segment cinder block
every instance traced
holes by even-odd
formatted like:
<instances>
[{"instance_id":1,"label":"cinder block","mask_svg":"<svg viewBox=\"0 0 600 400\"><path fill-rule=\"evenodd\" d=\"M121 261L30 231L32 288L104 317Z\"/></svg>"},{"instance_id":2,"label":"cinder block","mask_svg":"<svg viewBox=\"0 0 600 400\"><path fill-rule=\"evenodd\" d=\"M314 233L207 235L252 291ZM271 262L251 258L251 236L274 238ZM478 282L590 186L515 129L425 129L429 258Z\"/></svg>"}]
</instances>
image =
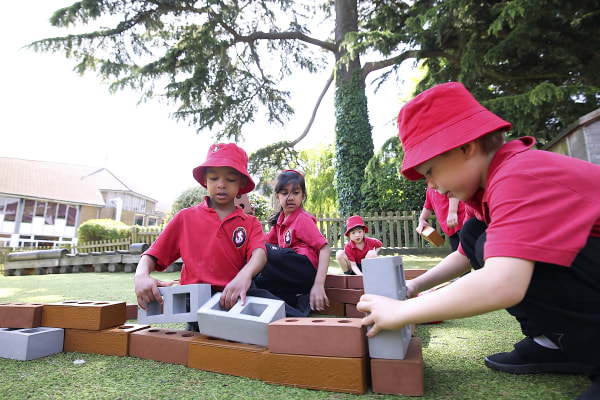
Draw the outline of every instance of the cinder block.
<instances>
[{"instance_id":1,"label":"cinder block","mask_svg":"<svg viewBox=\"0 0 600 400\"><path fill-rule=\"evenodd\" d=\"M345 304L341 302L337 302L331 301L329 306L324 308L324 310L316 312L319 314L326 315L339 316L341 317L346 316L345 309Z\"/></svg>"},{"instance_id":2,"label":"cinder block","mask_svg":"<svg viewBox=\"0 0 600 400\"><path fill-rule=\"evenodd\" d=\"M346 289L347 287L347 279L348 275L342 274L341 275L337 274L328 274L326 277L324 285L325 288L335 288Z\"/></svg>"},{"instance_id":3,"label":"cinder block","mask_svg":"<svg viewBox=\"0 0 600 400\"><path fill-rule=\"evenodd\" d=\"M380 257L364 259L362 264L363 268L363 275L364 293L373 294L389 297L395 299L402 300L406 299L406 287L404 276L404 271L401 256L389 256L385 257Z\"/></svg>"},{"instance_id":4,"label":"cinder block","mask_svg":"<svg viewBox=\"0 0 600 400\"><path fill-rule=\"evenodd\" d=\"M370 362L371 366L371 372L372 388L373 392L383 394L414 396L420 396L424 394L424 364L422 354L422 346L421 339L416 337L411 340L405 359L401 360L378 359L372 358Z\"/></svg>"},{"instance_id":5,"label":"cinder block","mask_svg":"<svg viewBox=\"0 0 600 400\"><path fill-rule=\"evenodd\" d=\"M405 279L406 280L414 279L415 278L427 272L427 269L404 269Z\"/></svg>"},{"instance_id":6,"label":"cinder block","mask_svg":"<svg viewBox=\"0 0 600 400\"><path fill-rule=\"evenodd\" d=\"M343 318L312 318L284 318L269 324L268 328L269 340L268 347L270 352L275 353L309 355L339 357L363 357L367 355L366 334L366 329L361 323L361 319Z\"/></svg>"},{"instance_id":7,"label":"cinder block","mask_svg":"<svg viewBox=\"0 0 600 400\"><path fill-rule=\"evenodd\" d=\"M85 329L90 330L101 330L121 325L125 323L126 319L126 307L125 302L105 301L65 301L54 303L44 304L41 325L62 328Z\"/></svg>"},{"instance_id":8,"label":"cinder block","mask_svg":"<svg viewBox=\"0 0 600 400\"><path fill-rule=\"evenodd\" d=\"M406 300L406 291L403 266L401 256L391 256L389 257L380 257L363 260L363 279L365 293L379 295L388 297L398 300ZM382 331L373 337L368 338L369 354L371 358L394 359L403 359L406 355L412 334L411 325L408 325L401 329L393 331Z\"/></svg>"},{"instance_id":9,"label":"cinder block","mask_svg":"<svg viewBox=\"0 0 600 400\"><path fill-rule=\"evenodd\" d=\"M363 279L363 275L351 275L347 277L347 288L350 289L364 289Z\"/></svg>"},{"instance_id":10,"label":"cinder block","mask_svg":"<svg viewBox=\"0 0 600 400\"><path fill-rule=\"evenodd\" d=\"M129 340L130 333L144 329L150 328L150 325L144 325L132 324L130 325L123 325L116 327L98 331L79 329L65 329L64 348L64 352L76 352L120 356L128 356Z\"/></svg>"},{"instance_id":11,"label":"cinder block","mask_svg":"<svg viewBox=\"0 0 600 400\"><path fill-rule=\"evenodd\" d=\"M43 327L37 327L33 328L20 329L4 328L0 328L0 357L24 361L31 360L62 352L64 341L64 330L59 328Z\"/></svg>"},{"instance_id":12,"label":"cinder block","mask_svg":"<svg viewBox=\"0 0 600 400\"><path fill-rule=\"evenodd\" d=\"M260 379L262 353L268 349L263 346L233 342L214 338L202 335L202 336L195 338L189 342L188 367L206 371L215 372L229 375L245 377L253 379Z\"/></svg>"},{"instance_id":13,"label":"cinder block","mask_svg":"<svg viewBox=\"0 0 600 400\"><path fill-rule=\"evenodd\" d=\"M170 323L193 322L197 320L197 310L211 298L211 284L192 284L190 285L181 285L162 287L158 288L163 298L163 305L154 300L147 305L147 310L139 308L137 316L138 323L143 324Z\"/></svg>"},{"instance_id":14,"label":"cinder block","mask_svg":"<svg viewBox=\"0 0 600 400\"><path fill-rule=\"evenodd\" d=\"M268 324L285 317L285 303L279 300L250 296L246 296L246 303L243 307L240 300L229 310L224 310L219 303L221 293L217 292L213 297L200 308L197 313L200 332L205 335L227 340L264 346L268 346Z\"/></svg>"},{"instance_id":15,"label":"cinder block","mask_svg":"<svg viewBox=\"0 0 600 400\"><path fill-rule=\"evenodd\" d=\"M368 362L368 357L354 358L280 354L267 351L262 354L261 380L266 383L328 391L364 394L369 383Z\"/></svg>"},{"instance_id":16,"label":"cinder block","mask_svg":"<svg viewBox=\"0 0 600 400\"><path fill-rule=\"evenodd\" d=\"M201 336L199 332L195 332L180 330L173 330L153 328L136 331L129 334L129 355L133 357L148 359L168 363L184 365L188 365L188 350L190 341Z\"/></svg>"},{"instance_id":17,"label":"cinder block","mask_svg":"<svg viewBox=\"0 0 600 400\"><path fill-rule=\"evenodd\" d=\"M357 304L360 298L365 291L361 289L351 289L329 288L325 288L326 295L330 301L340 302L350 304Z\"/></svg>"},{"instance_id":18,"label":"cinder block","mask_svg":"<svg viewBox=\"0 0 600 400\"><path fill-rule=\"evenodd\" d=\"M13 328L32 328L41 326L41 321L43 306L41 303L0 303L0 327Z\"/></svg>"}]
</instances>

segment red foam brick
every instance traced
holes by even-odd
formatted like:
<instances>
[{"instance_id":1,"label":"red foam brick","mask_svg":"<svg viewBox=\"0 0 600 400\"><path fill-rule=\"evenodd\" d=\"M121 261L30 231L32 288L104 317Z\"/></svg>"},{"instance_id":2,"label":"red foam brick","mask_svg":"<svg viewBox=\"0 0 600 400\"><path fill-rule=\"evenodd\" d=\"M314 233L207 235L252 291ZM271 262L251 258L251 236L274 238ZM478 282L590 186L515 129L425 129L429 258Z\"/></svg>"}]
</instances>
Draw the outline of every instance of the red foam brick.
<instances>
[{"instance_id":1,"label":"red foam brick","mask_svg":"<svg viewBox=\"0 0 600 400\"><path fill-rule=\"evenodd\" d=\"M366 313L361 312L357 310L356 305L357 304L345 304L345 312L347 317L352 318L362 318L366 316Z\"/></svg>"},{"instance_id":2,"label":"red foam brick","mask_svg":"<svg viewBox=\"0 0 600 400\"><path fill-rule=\"evenodd\" d=\"M347 279L347 288L350 289L364 289L363 280L363 276L361 275L349 275Z\"/></svg>"},{"instance_id":3,"label":"red foam brick","mask_svg":"<svg viewBox=\"0 0 600 400\"><path fill-rule=\"evenodd\" d=\"M339 275L335 274L328 274L326 277L324 285L325 288L339 288L343 289L347 288L347 279L348 275L343 274Z\"/></svg>"},{"instance_id":4,"label":"red foam brick","mask_svg":"<svg viewBox=\"0 0 600 400\"><path fill-rule=\"evenodd\" d=\"M320 390L360 394L364 394L369 383L368 364L368 357L356 358L332 357L302 355L280 354L265 351L262 356L261 380L267 383Z\"/></svg>"},{"instance_id":5,"label":"red foam brick","mask_svg":"<svg viewBox=\"0 0 600 400\"><path fill-rule=\"evenodd\" d=\"M345 304L341 302L338 302L330 301L330 305L323 310L319 311L315 313L326 315L338 316L342 317L346 315L345 312Z\"/></svg>"},{"instance_id":6,"label":"red foam brick","mask_svg":"<svg viewBox=\"0 0 600 400\"><path fill-rule=\"evenodd\" d=\"M144 329L150 328L150 325L129 324L103 330L97 331L78 329L65 329L64 336L64 352L76 352L120 356L128 356L129 340L130 333Z\"/></svg>"},{"instance_id":7,"label":"red foam brick","mask_svg":"<svg viewBox=\"0 0 600 400\"><path fill-rule=\"evenodd\" d=\"M325 288L326 295L330 301L340 302L350 304L357 304L364 291L363 289L351 289L329 288Z\"/></svg>"},{"instance_id":8,"label":"red foam brick","mask_svg":"<svg viewBox=\"0 0 600 400\"><path fill-rule=\"evenodd\" d=\"M125 324L126 318L126 306L124 302L104 301L65 301L56 303L44 304L42 316L42 326L50 327L95 330L101 330Z\"/></svg>"},{"instance_id":9,"label":"red foam brick","mask_svg":"<svg viewBox=\"0 0 600 400\"><path fill-rule=\"evenodd\" d=\"M264 346L246 344L223 340L218 339L202 335L189 341L188 367L206 371L215 372L229 375L245 377L253 379L259 379L261 371L261 357L263 352L268 349Z\"/></svg>"},{"instance_id":10,"label":"red foam brick","mask_svg":"<svg viewBox=\"0 0 600 400\"><path fill-rule=\"evenodd\" d=\"M136 304L127 304L126 307L126 319L128 320L133 319L137 319L138 313L138 305Z\"/></svg>"},{"instance_id":11,"label":"red foam brick","mask_svg":"<svg viewBox=\"0 0 600 400\"><path fill-rule=\"evenodd\" d=\"M151 328L130 333L129 350L130 356L175 364L188 365L188 354L189 342L194 339L202 336L200 333L191 331Z\"/></svg>"},{"instance_id":12,"label":"red foam brick","mask_svg":"<svg viewBox=\"0 0 600 400\"><path fill-rule=\"evenodd\" d=\"M406 281L407 280L413 279L427 272L427 269L404 269L405 277Z\"/></svg>"},{"instance_id":13,"label":"red foam brick","mask_svg":"<svg viewBox=\"0 0 600 400\"><path fill-rule=\"evenodd\" d=\"M420 338L413 337L407 349L406 358L401 360L383 359L371 359L371 371L372 389L374 393L413 396L420 396L424 394L424 366L422 354L422 344Z\"/></svg>"},{"instance_id":14,"label":"red foam brick","mask_svg":"<svg viewBox=\"0 0 600 400\"><path fill-rule=\"evenodd\" d=\"M39 303L0 303L0 327L7 328L32 328L41 326L41 321L43 308L43 304Z\"/></svg>"},{"instance_id":15,"label":"red foam brick","mask_svg":"<svg viewBox=\"0 0 600 400\"><path fill-rule=\"evenodd\" d=\"M268 325L268 343L269 351L273 353L294 354L339 357L363 357L367 355L366 329L361 323L361 319L343 318L284 318L273 322Z\"/></svg>"}]
</instances>

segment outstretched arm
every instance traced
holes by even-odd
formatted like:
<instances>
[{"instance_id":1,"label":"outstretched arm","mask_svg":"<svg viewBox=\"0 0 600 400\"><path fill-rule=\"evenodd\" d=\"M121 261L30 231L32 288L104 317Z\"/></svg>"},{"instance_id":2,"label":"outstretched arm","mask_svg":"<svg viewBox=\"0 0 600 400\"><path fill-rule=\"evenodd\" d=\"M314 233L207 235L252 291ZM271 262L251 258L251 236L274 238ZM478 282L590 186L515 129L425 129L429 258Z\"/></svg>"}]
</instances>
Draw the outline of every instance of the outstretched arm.
<instances>
[{"instance_id":1,"label":"outstretched arm","mask_svg":"<svg viewBox=\"0 0 600 400\"><path fill-rule=\"evenodd\" d=\"M311 309L320 311L329 306L329 301L325 293L324 284L329 265L330 255L330 248L328 244L326 244L320 248L318 267L313 286L310 293L310 303Z\"/></svg>"},{"instance_id":2,"label":"outstretched arm","mask_svg":"<svg viewBox=\"0 0 600 400\"><path fill-rule=\"evenodd\" d=\"M161 281L150 276L151 272L155 271L157 263L155 257L148 255L142 255L137 267L134 279L135 290L138 302L138 304L142 309L147 310L147 304L153 301L157 301L161 304L163 303L163 299L159 291L158 287L172 286L173 282L167 282Z\"/></svg>"},{"instance_id":3,"label":"outstretched arm","mask_svg":"<svg viewBox=\"0 0 600 400\"><path fill-rule=\"evenodd\" d=\"M238 273L235 278L230 281L225 287L221 295L220 302L221 307L228 310L236 303L238 298L242 299L240 304L244 305L246 301L246 294L251 284L252 280L263 268L266 262L267 258L265 250L261 248L256 248L252 253L250 258L247 263Z\"/></svg>"}]
</instances>

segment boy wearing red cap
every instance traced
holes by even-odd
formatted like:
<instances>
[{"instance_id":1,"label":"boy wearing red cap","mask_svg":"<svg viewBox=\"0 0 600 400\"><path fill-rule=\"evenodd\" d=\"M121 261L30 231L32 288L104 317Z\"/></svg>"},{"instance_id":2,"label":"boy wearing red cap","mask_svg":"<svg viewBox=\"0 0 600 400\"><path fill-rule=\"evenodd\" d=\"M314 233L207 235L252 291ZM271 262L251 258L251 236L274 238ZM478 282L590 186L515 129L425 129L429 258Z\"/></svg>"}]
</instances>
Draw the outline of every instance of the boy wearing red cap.
<instances>
[{"instance_id":1,"label":"boy wearing red cap","mask_svg":"<svg viewBox=\"0 0 600 400\"><path fill-rule=\"evenodd\" d=\"M364 223L360 216L356 215L348 218L346 222L346 229L345 236L350 238L344 249L336 251L336 260L345 274L352 275L362 275L362 260L366 258L373 258L377 257L378 253L382 246L381 241L365 236L365 233L368 233L368 228Z\"/></svg>"},{"instance_id":2,"label":"boy wearing red cap","mask_svg":"<svg viewBox=\"0 0 600 400\"><path fill-rule=\"evenodd\" d=\"M239 298L245 303L246 295L278 299L267 291L255 287L252 280L262 269L266 261L266 251L264 243L262 227L257 218L244 212L241 207L235 205L236 197L252 191L255 185L247 170L248 158L246 152L233 143L222 143L211 145L205 162L193 170L193 176L209 193L201 204L179 211L169 222L151 247L142 255L135 274L135 289L139 306L146 309L148 303L154 300L163 303L158 287L169 286L173 283L161 281L150 276L151 271L164 271L168 266L181 257L183 261L180 284L184 285L188 284L205 283L210 284L213 292L222 292L220 305L226 309L231 308ZM188 323L188 329L197 331L197 326Z\"/></svg>"},{"instance_id":3,"label":"boy wearing red cap","mask_svg":"<svg viewBox=\"0 0 600 400\"><path fill-rule=\"evenodd\" d=\"M464 203L453 197L449 198L428 187L426 191L426 199L419 217L419 223L416 230L419 234L429 225L427 221L433 210L437 218L443 232L447 235L451 245L452 251L457 250L459 243L459 234L464 222L465 214L465 208Z\"/></svg>"},{"instance_id":4,"label":"boy wearing red cap","mask_svg":"<svg viewBox=\"0 0 600 400\"><path fill-rule=\"evenodd\" d=\"M464 200L478 218L470 218L462 227L460 247L427 273L406 283L409 296L464 274L472 267L476 269L443 289L404 301L399 301L372 295L364 295L356 308L370 314L363 319L364 325L373 325L367 334L371 336L383 329L398 329L407 324L471 316L505 308L519 320L526 338L516 344L514 351L486 356L485 363L490 368L516 374L545 372L576 373L592 370L593 384L578 399L600 399L600 380L596 379L600 366L600 187L600 166L555 153L530 149L536 140L526 137L505 143L504 135L512 126L480 105L461 83L441 84L420 94L403 107L398 117L400 139L404 149L402 172L410 180L426 178L430 187L447 196Z\"/></svg>"}]
</instances>

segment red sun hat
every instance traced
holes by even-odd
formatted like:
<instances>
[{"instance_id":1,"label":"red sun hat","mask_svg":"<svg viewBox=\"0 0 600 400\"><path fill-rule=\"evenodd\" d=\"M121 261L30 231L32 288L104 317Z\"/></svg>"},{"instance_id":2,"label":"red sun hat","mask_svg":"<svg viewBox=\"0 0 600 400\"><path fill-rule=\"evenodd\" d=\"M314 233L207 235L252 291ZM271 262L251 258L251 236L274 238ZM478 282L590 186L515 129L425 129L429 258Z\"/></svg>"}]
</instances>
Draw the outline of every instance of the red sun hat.
<instances>
[{"instance_id":1,"label":"red sun hat","mask_svg":"<svg viewBox=\"0 0 600 400\"><path fill-rule=\"evenodd\" d=\"M361 217L357 215L348 218L346 222L346 229L345 236L349 236L349 231L358 226L360 226L364 228L365 233L368 233L368 228L364 223Z\"/></svg>"},{"instance_id":2,"label":"red sun hat","mask_svg":"<svg viewBox=\"0 0 600 400\"><path fill-rule=\"evenodd\" d=\"M238 195L244 194L254 190L255 184L247 171L248 161L248 157L245 151L234 143L220 143L211 145L208 151L207 158L205 162L199 166L193 169L193 177L206 189L205 172L205 167L231 167L243 175L247 178L247 183L238 190Z\"/></svg>"},{"instance_id":3,"label":"red sun hat","mask_svg":"<svg viewBox=\"0 0 600 400\"><path fill-rule=\"evenodd\" d=\"M401 171L404 176L410 180L417 180L425 177L414 170L417 166L437 156L474 140L484 135L500 129L508 130L512 129L512 124L502 119L482 106L460 82L451 82L438 85L420 94L403 106L398 116L399 135L404 151L404 156Z\"/></svg>"}]
</instances>

